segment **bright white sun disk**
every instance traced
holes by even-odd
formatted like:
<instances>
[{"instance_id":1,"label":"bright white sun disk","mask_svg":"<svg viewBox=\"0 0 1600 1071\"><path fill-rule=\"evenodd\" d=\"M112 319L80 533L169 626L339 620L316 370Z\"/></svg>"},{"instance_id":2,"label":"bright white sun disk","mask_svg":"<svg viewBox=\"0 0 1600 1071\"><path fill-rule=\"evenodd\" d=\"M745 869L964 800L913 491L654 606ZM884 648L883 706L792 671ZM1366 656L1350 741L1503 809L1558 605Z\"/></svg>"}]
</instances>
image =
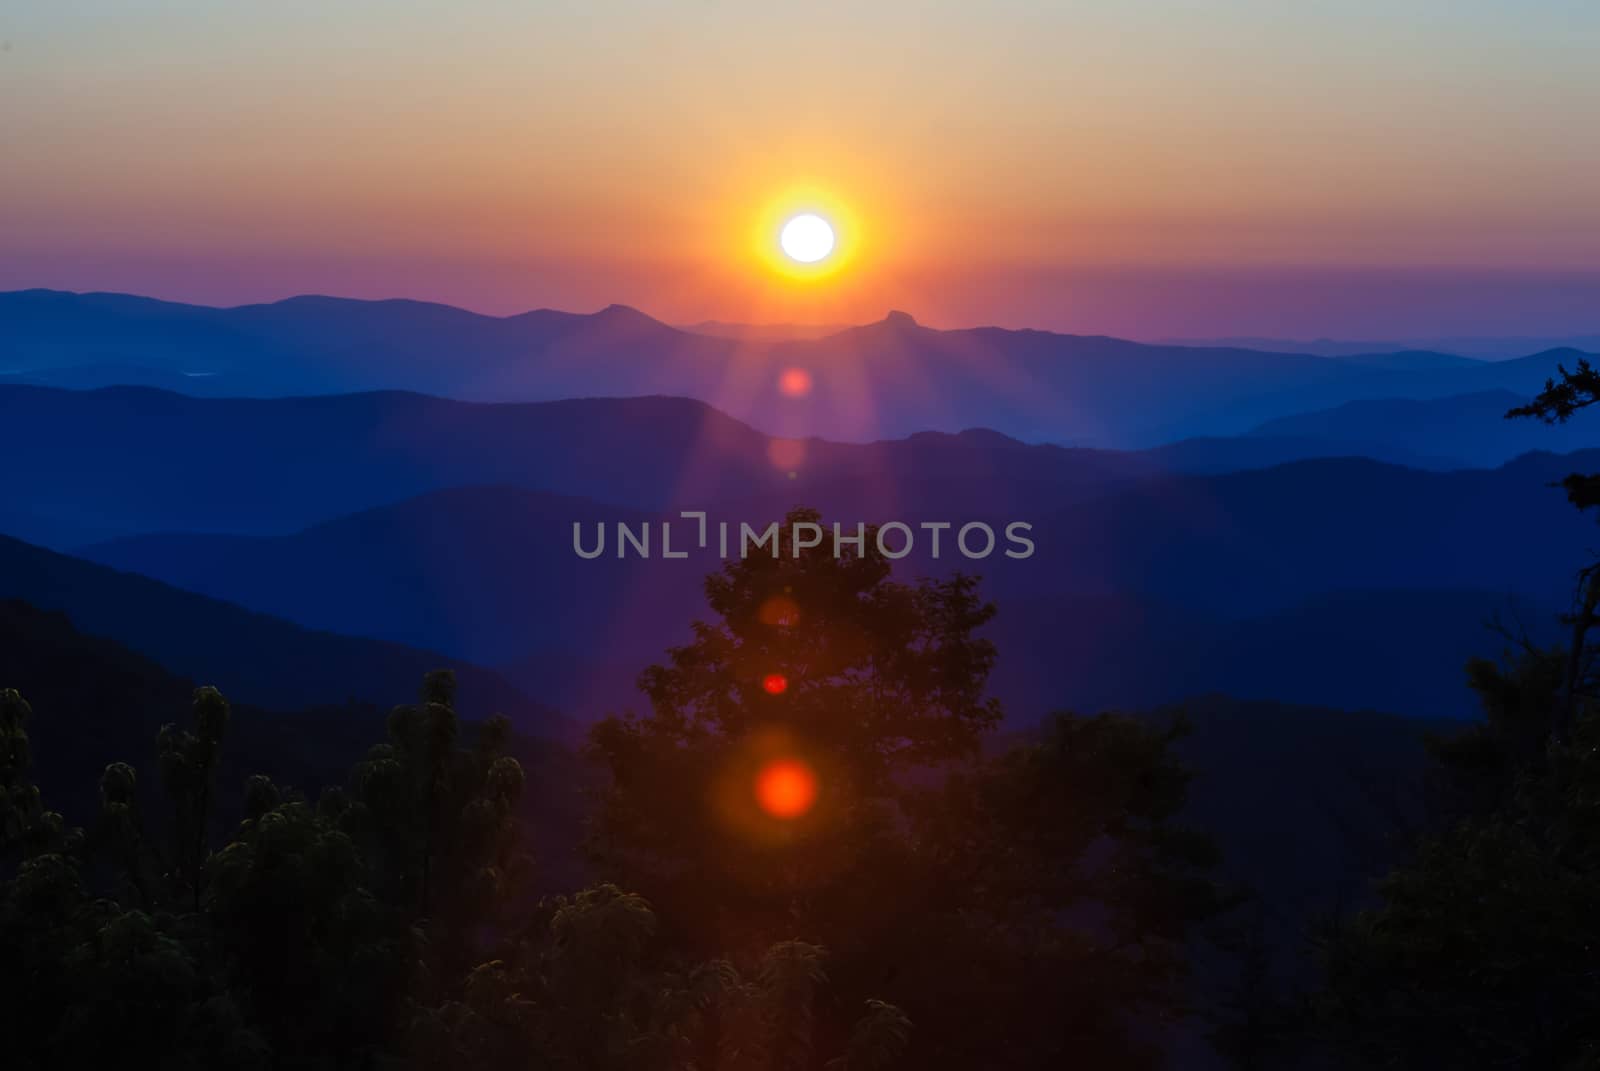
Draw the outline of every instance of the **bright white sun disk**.
<instances>
[{"instance_id":1,"label":"bright white sun disk","mask_svg":"<svg viewBox=\"0 0 1600 1071\"><path fill-rule=\"evenodd\" d=\"M787 256L800 263L815 263L827 257L834 247L835 237L831 225L820 216L810 213L796 215L783 226L779 240L781 248Z\"/></svg>"}]
</instances>

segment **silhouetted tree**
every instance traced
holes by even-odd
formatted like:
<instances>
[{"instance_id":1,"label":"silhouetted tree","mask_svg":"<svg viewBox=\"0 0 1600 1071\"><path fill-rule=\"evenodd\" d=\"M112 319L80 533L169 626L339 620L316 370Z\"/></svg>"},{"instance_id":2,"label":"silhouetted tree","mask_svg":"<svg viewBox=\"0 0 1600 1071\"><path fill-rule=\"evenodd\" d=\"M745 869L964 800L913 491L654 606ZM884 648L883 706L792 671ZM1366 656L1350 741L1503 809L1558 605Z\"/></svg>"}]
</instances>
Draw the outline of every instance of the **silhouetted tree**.
<instances>
[{"instance_id":1,"label":"silhouetted tree","mask_svg":"<svg viewBox=\"0 0 1600 1071\"><path fill-rule=\"evenodd\" d=\"M1478 658L1467 669L1485 714L1482 723L1431 743L1439 821L1419 842L1412 860L1394 869L1379 887L1380 904L1330 933L1324 951L1327 983L1319 1005L1325 1022L1348 1057L1368 1067L1600 1067L1600 974L1594 970L1594 950L1600 946L1600 804L1600 725L1592 679L1594 649L1589 637L1600 601L1600 562L1580 570L1567 649L1542 650L1526 644L1504 667ZM1582 359L1572 373L1563 367L1534 401L1506 414L1561 422L1600 400L1600 374ZM1570 500L1581 510L1600 505L1600 476L1574 473L1563 481Z\"/></svg>"},{"instance_id":2,"label":"silhouetted tree","mask_svg":"<svg viewBox=\"0 0 1600 1071\"><path fill-rule=\"evenodd\" d=\"M1600 562L1591 562L1579 570L1573 605L1565 620L1570 630L1562 690L1555 704L1557 714L1549 728L1557 743L1565 743L1570 734L1581 694L1589 684L1588 678L1591 668L1589 632L1600 619ZM1533 417L1549 423L1564 423L1578 412L1600 402L1600 374L1586 358L1580 358L1573 372L1558 365L1559 381L1552 378L1530 404L1508 410L1507 418ZM1600 474L1570 473L1561 481L1570 502L1581 511L1600 506Z\"/></svg>"},{"instance_id":3,"label":"silhouetted tree","mask_svg":"<svg viewBox=\"0 0 1600 1071\"><path fill-rule=\"evenodd\" d=\"M1019 745L985 756L979 745L1000 714L984 685L995 651L973 632L991 616L970 578L902 584L871 554L732 567L708 585L721 619L646 678L659 707L651 718L597 728L593 744L615 775L597 831L597 855L628 881L534 901L523 895L529 856L516 811L525 780L504 718L462 727L449 674L429 675L417 703L395 709L383 741L316 801L264 774L245 779L240 798L217 803L216 770L231 708L213 688L194 691L191 728L162 727L156 746L174 830L166 866L141 816L137 770L122 762L104 768L92 838L65 827L28 778L27 705L15 692L1 693L0 1005L21 1029L6 1048L7 1065L28 1068L122 1064L179 1068L547 1067L559 1071L886 1071L903 1059L919 1067L1030 1067L1067 1061L1137 1067L1153 1061L1135 1018L1172 1010L1184 931L1211 895L1198 873L1209 847L1174 824L1186 784L1164 734L1119 717L1058 718ZM243 817L213 853L209 833L219 811ZM775 766L781 774L764 811L751 791Z\"/></svg>"},{"instance_id":4,"label":"silhouetted tree","mask_svg":"<svg viewBox=\"0 0 1600 1071\"><path fill-rule=\"evenodd\" d=\"M1546 747L1560 686L1560 653L1533 651L1502 672L1477 662L1473 675L1487 716L1482 724L1431 746L1449 810L1441 830L1423 839L1413 861L1394 870L1380 885L1381 904L1332 934L1324 953L1329 979L1322 1008L1340 1043L1365 1067L1589 1067L1600 1054L1600 976L1595 973L1593 951L1600 943L1600 806L1600 721L1591 703L1580 704L1569 746Z\"/></svg>"},{"instance_id":5,"label":"silhouetted tree","mask_svg":"<svg viewBox=\"0 0 1600 1071\"><path fill-rule=\"evenodd\" d=\"M504 944L502 955L471 970L457 997L414 1018L404 1048L411 1067L523 1068L534 1055L541 1066L570 1071L685 1071L713 1067L729 1071L772 1071L823 1066L811 1028L818 994L826 984L823 949L800 942L781 942L766 950L747 977L726 959L674 966L661 958L656 914L645 899L605 884L541 903L525 928ZM838 1071L888 1069L904 1048L912 1030L903 1012L891 1005L873 1001L856 1025L846 1052L825 1064Z\"/></svg>"},{"instance_id":6,"label":"silhouetted tree","mask_svg":"<svg viewBox=\"0 0 1600 1071\"><path fill-rule=\"evenodd\" d=\"M889 997L910 1016L916 1066L1035 1067L1058 1060L1143 1067L1156 1059L1133 1020L1175 1012L1186 928L1218 907L1214 887L1200 875L1212 855L1208 841L1177 827L1187 778L1169 754L1173 737L1120 717L1056 718L1031 742L987 758L979 746L1001 717L985 686L997 652L977 631L994 615L971 577L897 582L869 529L864 545L834 548L830 530L819 546L791 554L796 529L821 520L804 509L790 514L779 532L781 555L758 553L728 563L705 583L713 620L694 624L694 640L640 677L652 709L646 717L607 719L590 734L590 753L609 774L590 845L601 872L658 903L668 945L687 957L751 960L776 943L798 940L826 946L837 1000L815 1024L824 1048L844 1049L853 1018L839 1011ZM762 804L763 777L794 763L815 779L815 800L788 813Z\"/></svg>"},{"instance_id":7,"label":"silhouetted tree","mask_svg":"<svg viewBox=\"0 0 1600 1071\"><path fill-rule=\"evenodd\" d=\"M1205 1009L1210 1045L1233 1071L1270 1071L1277 1068L1302 1066L1302 1054L1308 1047L1308 1010L1304 994L1286 986L1273 970L1273 948L1268 930L1266 904L1256 899L1245 910L1226 920L1211 937L1224 959L1219 966L1232 969L1221 981Z\"/></svg>"},{"instance_id":8,"label":"silhouetted tree","mask_svg":"<svg viewBox=\"0 0 1600 1071\"><path fill-rule=\"evenodd\" d=\"M208 851L208 827L211 817L214 774L229 715L229 704L214 687L196 688L192 705L193 731L169 723L162 728L157 740L162 783L173 805L174 820L176 879L191 892L193 910L200 910L204 868Z\"/></svg>"},{"instance_id":9,"label":"silhouetted tree","mask_svg":"<svg viewBox=\"0 0 1600 1071\"><path fill-rule=\"evenodd\" d=\"M146 873L144 831L138 808L136 770L127 763L118 762L108 765L102 773L100 784L101 807L99 832L103 844L121 870L143 908L148 911L154 906Z\"/></svg>"},{"instance_id":10,"label":"silhouetted tree","mask_svg":"<svg viewBox=\"0 0 1600 1071\"><path fill-rule=\"evenodd\" d=\"M509 722L497 714L480 727L474 747L458 748L459 722L453 706L455 681L449 670L428 674L417 704L394 708L388 722L389 740L372 749L354 773L351 806L341 820L374 863L379 892L390 903L404 904L429 935L433 971L449 980L478 962L476 944L484 924L497 920L497 912L514 898L528 874L529 856L516 819L516 807L525 783L521 764L504 753L510 737Z\"/></svg>"},{"instance_id":11,"label":"silhouetted tree","mask_svg":"<svg viewBox=\"0 0 1600 1071\"><path fill-rule=\"evenodd\" d=\"M351 837L339 827L338 817L283 793L265 779L252 779L250 795L255 813L241 824L229 844L212 858L207 908L217 950L226 958L230 990L247 997L251 1010L278 1063L295 1067L353 1067L366 1065L389 1040L409 993L420 943L409 925L409 913L378 901L369 890L368 870Z\"/></svg>"},{"instance_id":12,"label":"silhouetted tree","mask_svg":"<svg viewBox=\"0 0 1600 1071\"><path fill-rule=\"evenodd\" d=\"M68 832L60 814L44 808L40 791L31 779L32 754L27 725L33 714L32 708L15 689L2 689L0 693L0 865L28 855L61 849Z\"/></svg>"},{"instance_id":13,"label":"silhouetted tree","mask_svg":"<svg viewBox=\"0 0 1600 1071\"><path fill-rule=\"evenodd\" d=\"M902 1010L881 1000L868 1000L865 1014L852 1031L848 1050L845 1056L830 1061L827 1066L830 1071L885 1071L895 1065L909 1044L912 1025Z\"/></svg>"},{"instance_id":14,"label":"silhouetted tree","mask_svg":"<svg viewBox=\"0 0 1600 1071\"><path fill-rule=\"evenodd\" d=\"M331 789L316 807L262 775L245 782L242 824L213 856L206 837L214 806L214 775L230 707L214 688L194 692L192 730L164 725L157 739L163 787L173 806L174 863L170 887L153 886L146 878L150 851L138 810L138 777L132 766L114 762L103 771L95 836L86 840L44 807L38 789L28 780L27 705L16 692L0 692L0 785L4 791L5 848L15 872L0 871L0 1006L30 1028L7 1045L8 1066L36 1068L120 1063L188 1069L235 1067L369 1068L396 1052L421 999L455 985L453 975L427 985L424 948L435 965L453 963L445 935L419 927L417 886L385 873L382 859L363 854L357 841L418 848L431 844L440 902L449 903L452 940L490 925L483 874L519 856L510 822L522 771L502 753L508 729L498 721L485 727L473 752L439 744L421 754L430 772L420 773L399 759L403 779L418 790L386 815L375 815L366 798ZM424 687L435 740L455 738L446 679L431 678ZM130 909L91 888L90 874L108 872L139 904ZM412 850L399 865L413 876L424 861ZM473 942L463 940L456 957L471 957Z\"/></svg>"},{"instance_id":15,"label":"silhouetted tree","mask_svg":"<svg viewBox=\"0 0 1600 1071\"><path fill-rule=\"evenodd\" d=\"M129 1063L197 1070L223 1063L242 1068L262 1067L259 1044L228 996L217 989L196 951L193 927L177 916L124 908L114 900L94 895L84 877L86 840L44 807L38 789L27 781L26 702L14 691L0 692L0 731L4 732L3 770L11 848L20 849L20 864L0 885L0 1004L17 1029L6 1033L7 1065L28 1068L98 1066ZM102 788L109 843L121 865L133 866L136 841L130 807L134 783L131 768L116 763L103 775ZM128 873L131 882L139 881L137 868Z\"/></svg>"}]
</instances>

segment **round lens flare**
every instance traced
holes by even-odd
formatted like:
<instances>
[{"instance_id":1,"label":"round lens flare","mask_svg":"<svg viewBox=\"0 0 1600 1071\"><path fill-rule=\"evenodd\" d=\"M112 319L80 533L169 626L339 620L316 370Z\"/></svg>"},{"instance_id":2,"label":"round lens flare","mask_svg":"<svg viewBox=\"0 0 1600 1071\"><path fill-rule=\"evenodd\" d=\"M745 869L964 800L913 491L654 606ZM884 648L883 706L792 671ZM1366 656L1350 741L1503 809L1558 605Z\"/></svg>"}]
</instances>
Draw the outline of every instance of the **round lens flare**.
<instances>
[{"instance_id":1,"label":"round lens flare","mask_svg":"<svg viewBox=\"0 0 1600 1071\"><path fill-rule=\"evenodd\" d=\"M795 470L802 464L806 455L806 446L802 440L790 439L769 439L767 454L769 460L775 468L786 471Z\"/></svg>"},{"instance_id":2,"label":"round lens flare","mask_svg":"<svg viewBox=\"0 0 1600 1071\"><path fill-rule=\"evenodd\" d=\"M777 759L766 764L757 773L754 786L755 799L762 810L772 817L785 820L798 818L810 811L816 801L818 786L816 775L807 764L797 759Z\"/></svg>"},{"instance_id":3,"label":"round lens flare","mask_svg":"<svg viewBox=\"0 0 1600 1071\"><path fill-rule=\"evenodd\" d=\"M762 682L762 687L768 694L776 696L782 694L787 690L788 684L786 677L781 674L775 673L766 676Z\"/></svg>"},{"instance_id":4,"label":"round lens flare","mask_svg":"<svg viewBox=\"0 0 1600 1071\"><path fill-rule=\"evenodd\" d=\"M813 386L813 378L810 372L805 369L797 367L790 367L781 372L778 379L779 390L785 395L791 398L802 398L810 394Z\"/></svg>"},{"instance_id":5,"label":"round lens flare","mask_svg":"<svg viewBox=\"0 0 1600 1071\"><path fill-rule=\"evenodd\" d=\"M832 226L820 216L813 213L802 213L791 218L783 225L779 238L779 244L785 254L794 261L805 264L817 263L825 258L834 250L835 236Z\"/></svg>"},{"instance_id":6,"label":"round lens flare","mask_svg":"<svg viewBox=\"0 0 1600 1071\"><path fill-rule=\"evenodd\" d=\"M758 620L763 624L776 627L789 627L798 622L800 617L799 607L795 600L784 594L770 596L758 608Z\"/></svg>"}]
</instances>

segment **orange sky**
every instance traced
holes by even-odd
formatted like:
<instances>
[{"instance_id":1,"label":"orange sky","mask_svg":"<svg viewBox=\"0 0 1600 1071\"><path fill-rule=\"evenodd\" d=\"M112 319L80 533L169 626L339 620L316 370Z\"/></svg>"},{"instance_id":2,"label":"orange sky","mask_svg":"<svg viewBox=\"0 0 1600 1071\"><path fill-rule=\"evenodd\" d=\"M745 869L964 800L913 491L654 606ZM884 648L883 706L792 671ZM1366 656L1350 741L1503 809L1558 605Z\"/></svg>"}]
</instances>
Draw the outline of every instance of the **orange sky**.
<instances>
[{"instance_id":1,"label":"orange sky","mask_svg":"<svg viewBox=\"0 0 1600 1071\"><path fill-rule=\"evenodd\" d=\"M1561 0L1526 8L1477 0L1319 3L924 3L761 5L723 3L209 4L101 2L47 4L0 16L0 100L0 169L7 219L0 245L0 285L114 288L218 302L260 300L302 291L431 297L494 311L628 301L667 319L860 320L906 306L932 321L993 317L1059 324L1048 277L1094 268L1262 270L1277 265L1600 270L1600 140L1586 134L1600 108L1600 7ZM748 238L774 197L801 184L822 190L857 222L857 251L847 269L806 284L774 276Z\"/></svg>"}]
</instances>

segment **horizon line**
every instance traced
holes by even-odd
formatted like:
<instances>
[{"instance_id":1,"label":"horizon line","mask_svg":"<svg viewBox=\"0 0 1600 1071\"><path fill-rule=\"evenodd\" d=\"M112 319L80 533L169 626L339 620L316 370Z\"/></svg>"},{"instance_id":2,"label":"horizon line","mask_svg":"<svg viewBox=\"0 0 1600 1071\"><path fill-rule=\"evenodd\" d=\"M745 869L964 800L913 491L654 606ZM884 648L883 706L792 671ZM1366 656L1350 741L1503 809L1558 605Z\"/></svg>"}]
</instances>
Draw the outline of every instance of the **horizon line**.
<instances>
[{"instance_id":1,"label":"horizon line","mask_svg":"<svg viewBox=\"0 0 1600 1071\"><path fill-rule=\"evenodd\" d=\"M706 329L713 328L765 331L820 331L812 339L902 319L917 327L938 332L992 330L1049 334L1065 337L1118 339L1141 344L1202 348L1252 348L1245 343L1285 343L1297 345L1383 345L1448 341L1479 342L1553 342L1600 337L1600 324L1592 331L1543 335L1523 333L1478 334L1451 332L1437 334L1376 337L1318 335L1314 337L1243 332L1212 335L1119 335L983 322L951 326L930 323L905 310L890 307L879 319L856 322L791 320L781 321L752 321L709 318L687 323L674 323L626 302L611 302L589 312L539 305L510 313L498 313L433 299L402 296L360 297L310 291L268 300L218 304L117 290L77 290L40 286L0 290L0 297L41 294L88 298L120 298L222 312L271 307L301 301L314 300L363 305L400 304L441 308L489 320L508 321L543 313L589 319L613 311L635 314L667 329L714 338L731 338Z\"/></svg>"}]
</instances>

